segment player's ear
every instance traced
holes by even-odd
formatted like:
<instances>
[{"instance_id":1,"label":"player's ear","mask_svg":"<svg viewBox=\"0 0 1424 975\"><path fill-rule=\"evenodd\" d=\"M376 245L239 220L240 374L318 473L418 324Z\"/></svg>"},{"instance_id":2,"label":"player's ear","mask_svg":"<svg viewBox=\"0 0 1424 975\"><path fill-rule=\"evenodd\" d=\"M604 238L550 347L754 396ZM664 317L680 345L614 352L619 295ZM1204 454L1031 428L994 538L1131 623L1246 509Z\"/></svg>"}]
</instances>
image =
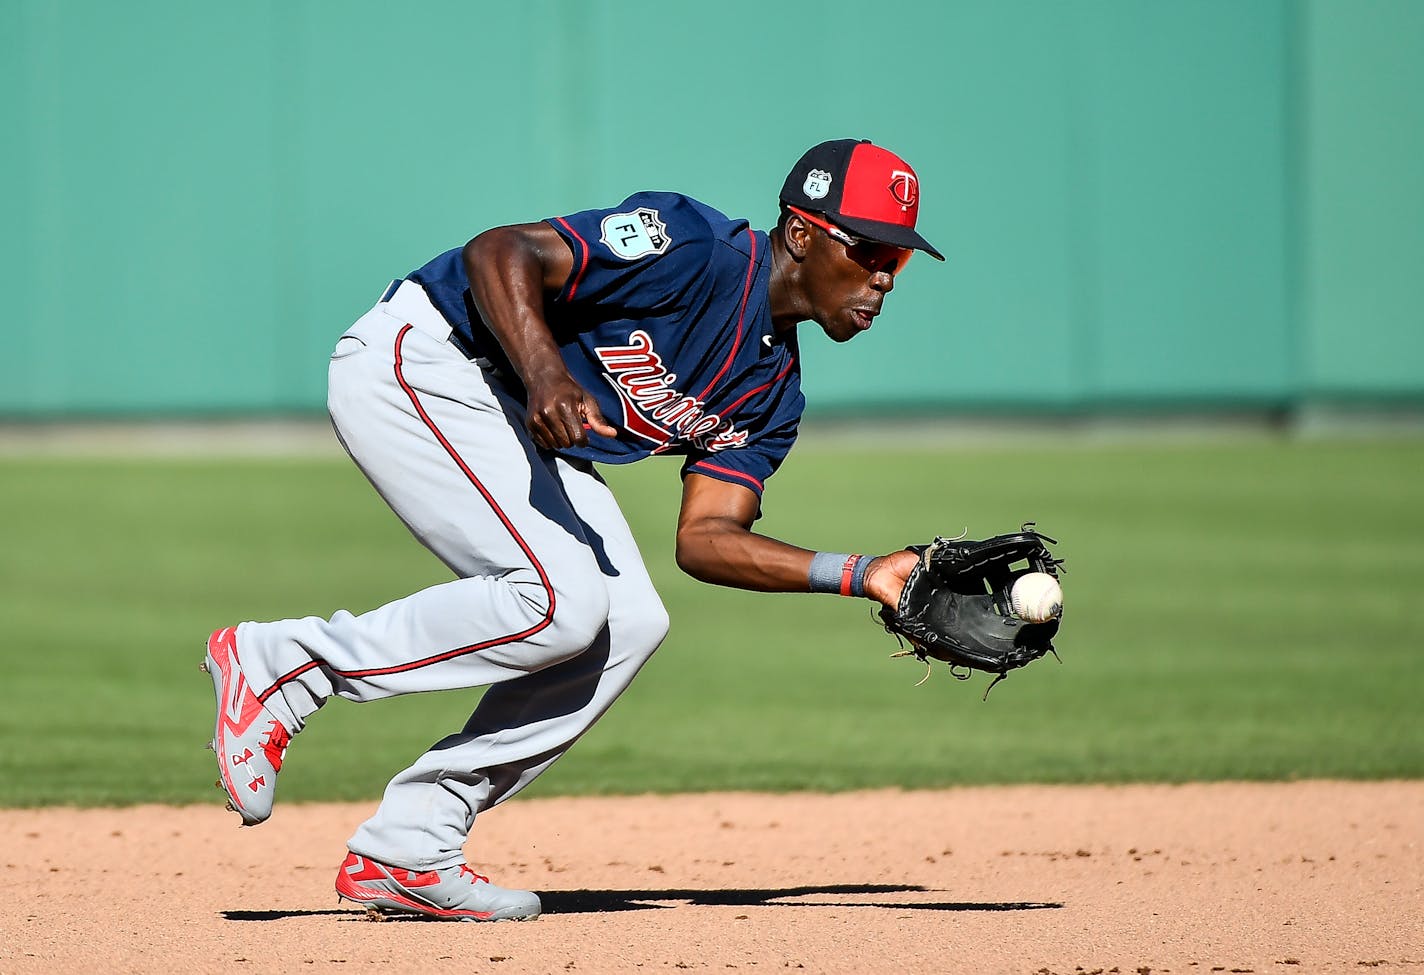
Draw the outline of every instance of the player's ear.
<instances>
[{"instance_id":1,"label":"player's ear","mask_svg":"<svg viewBox=\"0 0 1424 975\"><path fill-rule=\"evenodd\" d=\"M782 229L783 241L789 254L798 261L804 260L809 250L812 233L810 223L797 214L788 212L783 223Z\"/></svg>"}]
</instances>

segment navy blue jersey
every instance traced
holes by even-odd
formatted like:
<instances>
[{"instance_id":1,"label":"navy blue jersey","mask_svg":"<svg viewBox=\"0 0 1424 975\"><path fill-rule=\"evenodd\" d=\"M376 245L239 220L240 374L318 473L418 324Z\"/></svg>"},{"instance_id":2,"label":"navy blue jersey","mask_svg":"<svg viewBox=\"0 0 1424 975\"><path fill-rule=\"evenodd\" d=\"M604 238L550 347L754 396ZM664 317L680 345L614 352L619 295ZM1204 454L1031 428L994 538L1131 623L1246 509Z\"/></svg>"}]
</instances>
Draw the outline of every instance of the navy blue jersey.
<instances>
[{"instance_id":1,"label":"navy blue jersey","mask_svg":"<svg viewBox=\"0 0 1424 975\"><path fill-rule=\"evenodd\" d=\"M571 375L596 398L603 414L620 432L616 439L589 432L589 446L560 452L601 463L628 463L655 454L686 454L684 469L750 488L758 494L793 445L804 404L794 331L775 335L767 302L771 262L767 236L690 198L672 193L638 193L611 209L590 210L546 221L566 240L573 254L573 272L558 296L544 311ZM411 274L454 328L455 341L470 351L499 363L507 361L470 301L460 250L455 248Z\"/></svg>"}]
</instances>

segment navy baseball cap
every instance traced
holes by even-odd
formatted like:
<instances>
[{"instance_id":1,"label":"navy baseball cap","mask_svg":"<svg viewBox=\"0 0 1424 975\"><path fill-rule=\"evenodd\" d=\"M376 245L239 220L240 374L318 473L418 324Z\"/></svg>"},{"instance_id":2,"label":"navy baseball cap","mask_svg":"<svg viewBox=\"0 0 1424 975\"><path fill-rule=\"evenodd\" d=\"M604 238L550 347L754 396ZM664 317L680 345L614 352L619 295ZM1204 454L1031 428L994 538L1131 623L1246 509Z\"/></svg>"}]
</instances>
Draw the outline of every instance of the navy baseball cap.
<instances>
[{"instance_id":1,"label":"navy baseball cap","mask_svg":"<svg viewBox=\"0 0 1424 975\"><path fill-rule=\"evenodd\" d=\"M866 240L924 251L942 262L945 258L915 230L919 201L919 180L911 167L899 156L866 140L845 139L824 142L809 149L789 172L779 197L782 204L825 215L831 222Z\"/></svg>"}]
</instances>

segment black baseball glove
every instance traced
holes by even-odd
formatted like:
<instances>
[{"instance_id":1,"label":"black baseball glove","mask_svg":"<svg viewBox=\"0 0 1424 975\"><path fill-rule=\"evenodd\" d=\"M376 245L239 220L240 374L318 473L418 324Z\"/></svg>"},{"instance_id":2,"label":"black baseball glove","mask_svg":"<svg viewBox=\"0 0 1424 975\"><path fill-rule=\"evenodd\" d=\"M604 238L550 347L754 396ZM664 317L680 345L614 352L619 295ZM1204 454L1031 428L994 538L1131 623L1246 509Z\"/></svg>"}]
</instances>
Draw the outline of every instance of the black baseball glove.
<instances>
[{"instance_id":1,"label":"black baseball glove","mask_svg":"<svg viewBox=\"0 0 1424 975\"><path fill-rule=\"evenodd\" d=\"M879 612L887 631L907 640L911 648L893 656L912 655L929 664L930 658L947 662L953 675L963 681L976 669L996 675L985 694L1010 671L1026 665L1054 651L1052 640L1060 628L1061 604L1047 621L1031 622L1014 613L1011 593L1015 580L1029 572L1042 572L1057 579L1062 560L1055 559L1045 543L1057 544L1056 540L1037 532L1030 521L1020 531L977 541L936 538L932 544L907 547L919 555L895 609L884 607Z\"/></svg>"}]
</instances>

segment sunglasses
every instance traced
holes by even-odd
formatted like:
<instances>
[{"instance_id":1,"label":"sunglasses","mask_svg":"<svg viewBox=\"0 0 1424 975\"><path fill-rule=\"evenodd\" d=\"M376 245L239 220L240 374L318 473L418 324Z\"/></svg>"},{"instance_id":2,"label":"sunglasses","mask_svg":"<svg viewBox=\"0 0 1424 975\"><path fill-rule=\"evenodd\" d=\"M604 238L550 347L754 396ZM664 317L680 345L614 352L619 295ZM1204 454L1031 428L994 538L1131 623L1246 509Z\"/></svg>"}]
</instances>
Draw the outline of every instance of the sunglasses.
<instances>
[{"instance_id":1,"label":"sunglasses","mask_svg":"<svg viewBox=\"0 0 1424 975\"><path fill-rule=\"evenodd\" d=\"M900 273L914 253L913 249L872 241L857 237L819 217L794 206L788 206L789 210L810 223L819 227L831 237L844 245L847 255L864 269L873 272L885 271L893 275Z\"/></svg>"}]
</instances>

